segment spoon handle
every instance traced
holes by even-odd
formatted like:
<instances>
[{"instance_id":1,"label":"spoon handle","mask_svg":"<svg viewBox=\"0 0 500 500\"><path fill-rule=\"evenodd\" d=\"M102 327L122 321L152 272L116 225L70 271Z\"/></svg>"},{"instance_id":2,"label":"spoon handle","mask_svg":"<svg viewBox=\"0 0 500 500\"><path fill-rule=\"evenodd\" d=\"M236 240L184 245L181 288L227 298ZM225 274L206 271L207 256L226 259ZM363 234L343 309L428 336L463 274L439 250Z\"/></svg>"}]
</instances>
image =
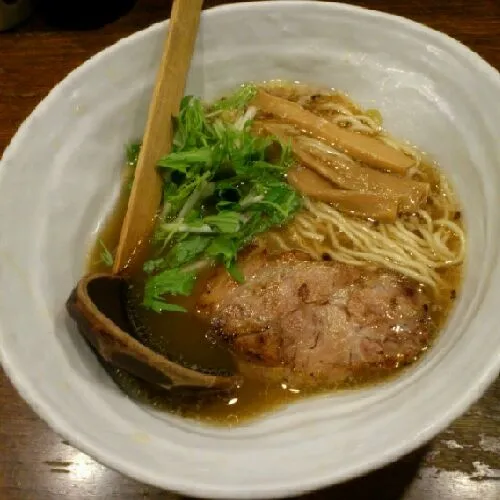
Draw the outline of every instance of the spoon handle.
<instances>
[{"instance_id":1,"label":"spoon handle","mask_svg":"<svg viewBox=\"0 0 500 500\"><path fill-rule=\"evenodd\" d=\"M147 242L154 227L155 217L161 201L162 191L162 181L156 170L156 165L159 159L170 151L173 137L172 117L178 113L181 99L184 93L187 75L191 62L198 30L203 0L174 0L171 15L168 32L156 80L154 91L150 105L147 123L126 213L121 231L113 268L113 272L117 273L133 265L137 253Z\"/></svg>"}]
</instances>

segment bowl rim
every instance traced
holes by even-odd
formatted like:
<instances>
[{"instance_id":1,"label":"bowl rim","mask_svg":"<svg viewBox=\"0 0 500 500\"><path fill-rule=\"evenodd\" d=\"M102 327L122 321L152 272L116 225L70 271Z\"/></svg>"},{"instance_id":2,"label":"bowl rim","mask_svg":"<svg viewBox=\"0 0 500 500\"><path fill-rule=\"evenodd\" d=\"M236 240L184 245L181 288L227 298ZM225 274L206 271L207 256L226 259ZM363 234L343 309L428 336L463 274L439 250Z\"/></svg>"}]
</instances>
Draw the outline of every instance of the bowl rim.
<instances>
[{"instance_id":1,"label":"bowl rim","mask_svg":"<svg viewBox=\"0 0 500 500\"><path fill-rule=\"evenodd\" d=\"M189 485L181 481L172 482L170 478L163 482L133 462L108 454L106 449L80 435L73 427L71 422L59 417L24 375L23 371L10 364L8 354L0 341L0 363L15 388L32 409L57 433L72 443L75 447L109 467L139 481L184 494L207 498L263 498L282 498L317 489L360 476L376 468L382 467L423 445L446 427L480 397L500 373L500 351L495 363L485 364L474 385L463 392L462 396L434 419L433 423L410 439L392 445L376 456L349 467L343 478L331 473L324 473L306 481L302 477L277 487L260 487L254 484L251 491L231 487L225 488L219 485ZM316 0L242 1L236 4L226 4L205 10L202 15L206 20L225 12L243 12L249 9L285 9L299 6L330 11L340 11L369 16L374 19L385 19L438 40L454 53L458 52L472 63L482 75L490 79L500 89L500 72L492 66L478 54L459 41L444 33L402 16L340 2L320 2ZM153 24L129 35L108 46L71 71L49 91L20 126L3 153L0 162L0 183L4 172L3 165L11 158L15 158L16 151L22 143L32 122L58 99L61 89L117 50L135 42L151 33L166 29L169 19Z\"/></svg>"}]
</instances>

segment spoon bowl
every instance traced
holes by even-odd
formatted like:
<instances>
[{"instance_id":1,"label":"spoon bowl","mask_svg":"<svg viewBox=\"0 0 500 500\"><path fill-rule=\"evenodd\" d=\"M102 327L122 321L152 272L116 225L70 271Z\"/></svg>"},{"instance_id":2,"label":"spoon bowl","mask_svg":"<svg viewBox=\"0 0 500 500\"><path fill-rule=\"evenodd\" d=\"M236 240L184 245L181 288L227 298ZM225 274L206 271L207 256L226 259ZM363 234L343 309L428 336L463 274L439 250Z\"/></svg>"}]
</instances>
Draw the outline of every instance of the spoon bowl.
<instances>
[{"instance_id":1,"label":"spoon bowl","mask_svg":"<svg viewBox=\"0 0 500 500\"><path fill-rule=\"evenodd\" d=\"M167 389L182 387L215 390L230 390L241 384L241 377L231 372L198 367L194 369L175 362L149 348L141 342L138 333L142 327L132 313L130 287L128 281L123 276L102 273L83 276L71 293L66 304L70 316L75 320L79 332L91 345L100 358L105 362L151 384Z\"/></svg>"}]
</instances>

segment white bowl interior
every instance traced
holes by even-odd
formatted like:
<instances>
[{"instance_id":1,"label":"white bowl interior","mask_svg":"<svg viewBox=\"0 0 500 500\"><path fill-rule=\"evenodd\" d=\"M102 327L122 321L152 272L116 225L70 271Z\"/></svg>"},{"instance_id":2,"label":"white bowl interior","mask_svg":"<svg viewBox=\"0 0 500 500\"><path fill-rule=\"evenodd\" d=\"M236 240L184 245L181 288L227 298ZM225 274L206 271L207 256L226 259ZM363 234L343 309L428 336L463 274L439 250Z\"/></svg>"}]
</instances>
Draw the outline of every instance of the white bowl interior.
<instances>
[{"instance_id":1,"label":"white bowl interior","mask_svg":"<svg viewBox=\"0 0 500 500\"><path fill-rule=\"evenodd\" d=\"M361 104L379 108L391 133L409 140L436 158L451 178L464 204L468 235L468 261L463 289L449 324L425 359L402 377L382 386L309 399L264 416L253 423L232 429L216 429L170 415L158 415L129 401L111 382L67 318L64 305L70 290L82 273L87 251L116 199L126 143L141 137L166 25L158 25L119 43L83 65L52 92L21 128L3 158L0 173L0 352L3 365L24 397L56 429L75 444L103 462L141 480L189 494L231 498L281 496L346 479L395 458L433 436L477 398L500 369L500 340L496 332L495 297L500 285L498 264L499 146L497 136L500 108L490 105L498 99L500 76L478 57L449 38L406 20L345 5L298 1L232 5L205 13L186 92L210 98L247 80L287 79L328 85L346 91Z\"/></svg>"}]
</instances>

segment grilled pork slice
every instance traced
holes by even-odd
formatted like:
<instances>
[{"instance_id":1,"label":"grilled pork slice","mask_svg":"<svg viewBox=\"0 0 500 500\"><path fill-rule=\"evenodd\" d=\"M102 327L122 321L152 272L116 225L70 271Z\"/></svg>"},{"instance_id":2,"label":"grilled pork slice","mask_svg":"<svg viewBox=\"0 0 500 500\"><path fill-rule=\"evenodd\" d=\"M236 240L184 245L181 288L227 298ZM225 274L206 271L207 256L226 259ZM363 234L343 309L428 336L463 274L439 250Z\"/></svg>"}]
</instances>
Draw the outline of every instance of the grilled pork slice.
<instances>
[{"instance_id":1,"label":"grilled pork slice","mask_svg":"<svg viewBox=\"0 0 500 500\"><path fill-rule=\"evenodd\" d=\"M412 361L429 342L428 299L414 283L392 272L381 269L366 269L337 262L313 262L303 253L289 252L271 258L264 250L252 250L240 259L239 265L245 277L244 284L237 284L224 269L218 269L208 281L198 300L198 312L210 321L215 335L227 343L235 354L245 360L271 367L280 367L309 383L336 383L376 370L393 368Z\"/></svg>"}]
</instances>

